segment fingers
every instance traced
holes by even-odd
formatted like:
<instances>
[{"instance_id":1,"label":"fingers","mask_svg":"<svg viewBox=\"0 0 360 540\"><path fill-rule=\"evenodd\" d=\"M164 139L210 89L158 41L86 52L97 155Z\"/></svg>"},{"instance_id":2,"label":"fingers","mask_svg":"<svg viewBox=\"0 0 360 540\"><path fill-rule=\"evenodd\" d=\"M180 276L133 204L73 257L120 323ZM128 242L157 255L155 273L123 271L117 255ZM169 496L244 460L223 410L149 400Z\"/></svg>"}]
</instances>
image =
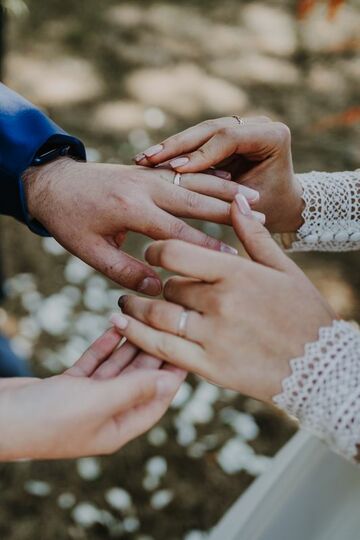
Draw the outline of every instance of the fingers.
<instances>
[{"instance_id":1,"label":"fingers","mask_svg":"<svg viewBox=\"0 0 360 540\"><path fill-rule=\"evenodd\" d=\"M161 368L163 361L155 357L143 352L139 352L132 362L128 364L126 368L122 372L123 375L130 373L136 370L157 370Z\"/></svg>"},{"instance_id":2,"label":"fingers","mask_svg":"<svg viewBox=\"0 0 360 540\"><path fill-rule=\"evenodd\" d=\"M230 224L230 206L222 200L195 192L188 189L182 189L168 182L163 188L157 198L157 202L162 209L166 210L172 214L184 218L189 218L207 220L217 223L226 224ZM199 174L198 182L208 183L210 177L209 175ZM174 176L174 171L169 171L170 178ZM214 181L218 180L219 184L221 180L214 177ZM237 190L232 190L233 193Z\"/></svg>"},{"instance_id":3,"label":"fingers","mask_svg":"<svg viewBox=\"0 0 360 540\"><path fill-rule=\"evenodd\" d=\"M188 309L195 310L199 312L205 312L207 307L207 301L205 298L206 294L207 284L194 279L184 278L179 276L175 276L168 279L164 287L164 298L169 301L184 307Z\"/></svg>"},{"instance_id":4,"label":"fingers","mask_svg":"<svg viewBox=\"0 0 360 540\"><path fill-rule=\"evenodd\" d=\"M169 332L175 335L179 335L179 327L184 308L181 306L161 300L152 300L130 295L122 296L119 303L123 313L128 315L137 320L143 322L147 325L153 328ZM185 338L194 341L202 341L204 331L202 317L197 311L189 311L187 314L186 328L182 330Z\"/></svg>"},{"instance_id":5,"label":"fingers","mask_svg":"<svg viewBox=\"0 0 360 540\"><path fill-rule=\"evenodd\" d=\"M86 262L111 279L122 286L146 294L153 296L159 295L162 289L162 283L156 273L146 265L117 248L105 239L101 237L95 237L92 244L84 246L83 249L88 249L82 258Z\"/></svg>"},{"instance_id":6,"label":"fingers","mask_svg":"<svg viewBox=\"0 0 360 540\"><path fill-rule=\"evenodd\" d=\"M147 261L154 266L158 266L170 271L211 283L223 278L224 268L235 267L235 262L238 258L225 253L220 254L214 251L176 240L154 242L147 250L145 256Z\"/></svg>"},{"instance_id":7,"label":"fingers","mask_svg":"<svg viewBox=\"0 0 360 540\"><path fill-rule=\"evenodd\" d=\"M205 357L204 352L201 346L195 343L174 335L154 329L137 320L125 315L113 314L109 320L118 328L123 327L122 333L133 343L141 349L149 354L175 365L187 371L192 364L201 365L205 362Z\"/></svg>"},{"instance_id":8,"label":"fingers","mask_svg":"<svg viewBox=\"0 0 360 540\"><path fill-rule=\"evenodd\" d=\"M209 171L209 174L192 173L180 175L179 186L191 191L227 202L232 202L234 199L236 194L240 192L244 194L250 204L257 202L259 199L259 192L249 188L243 189L244 187L228 179L224 179L215 175L211 175ZM217 173L220 174L221 170Z\"/></svg>"},{"instance_id":9,"label":"fingers","mask_svg":"<svg viewBox=\"0 0 360 540\"><path fill-rule=\"evenodd\" d=\"M203 232L189 225L180 219L173 216L162 210L158 209L154 215L154 226L148 234L154 239L164 240L169 239L178 239L193 244L205 247L212 250L236 254L237 250L216 239L209 236Z\"/></svg>"},{"instance_id":10,"label":"fingers","mask_svg":"<svg viewBox=\"0 0 360 540\"><path fill-rule=\"evenodd\" d=\"M173 158L181 159L185 153L194 151L204 144L221 129L229 127L244 128L245 124L240 126L234 117L227 117L206 121L189 128L184 131L166 139L163 143L154 146L146 150L142 153L135 157L136 163L141 165L152 166L162 163ZM262 124L272 122L268 117L260 116L261 117L245 118L246 124Z\"/></svg>"},{"instance_id":11,"label":"fingers","mask_svg":"<svg viewBox=\"0 0 360 540\"><path fill-rule=\"evenodd\" d=\"M126 369L126 368L136 357L139 352L137 348L128 341L113 352L106 361L101 364L95 371L92 376L93 379L104 380L112 378L117 376Z\"/></svg>"},{"instance_id":12,"label":"fingers","mask_svg":"<svg viewBox=\"0 0 360 540\"><path fill-rule=\"evenodd\" d=\"M112 442L116 449L122 446L131 440L145 432L158 422L167 410L180 386L186 376L186 372L175 368L165 368L159 372L166 373L170 376L166 383L166 391L160 392L150 401L126 412L119 415L116 419L118 429L117 436L117 440Z\"/></svg>"},{"instance_id":13,"label":"fingers","mask_svg":"<svg viewBox=\"0 0 360 540\"><path fill-rule=\"evenodd\" d=\"M234 229L237 235L251 259L263 265L282 271L288 271L293 273L297 267L283 252L260 222L252 218L251 212L249 208L246 210L246 205L241 195L238 195L231 208L231 214Z\"/></svg>"},{"instance_id":14,"label":"fingers","mask_svg":"<svg viewBox=\"0 0 360 540\"><path fill-rule=\"evenodd\" d=\"M121 341L122 337L114 327L108 330L101 336L89 347L75 364L65 372L69 375L77 377L90 377L103 362L107 360Z\"/></svg>"}]
</instances>

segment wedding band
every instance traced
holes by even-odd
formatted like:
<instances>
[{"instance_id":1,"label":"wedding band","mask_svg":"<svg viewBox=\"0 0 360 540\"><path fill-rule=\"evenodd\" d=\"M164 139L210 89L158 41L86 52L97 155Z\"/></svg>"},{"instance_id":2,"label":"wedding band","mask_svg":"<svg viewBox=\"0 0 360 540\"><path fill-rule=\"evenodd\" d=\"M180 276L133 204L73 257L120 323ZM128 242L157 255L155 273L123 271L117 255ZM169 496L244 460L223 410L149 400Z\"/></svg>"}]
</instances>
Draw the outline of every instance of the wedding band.
<instances>
[{"instance_id":1,"label":"wedding band","mask_svg":"<svg viewBox=\"0 0 360 540\"><path fill-rule=\"evenodd\" d=\"M187 322L189 314L189 311L188 311L184 309L181 314L179 319L177 335L180 337L185 337L186 333Z\"/></svg>"},{"instance_id":2,"label":"wedding band","mask_svg":"<svg viewBox=\"0 0 360 540\"><path fill-rule=\"evenodd\" d=\"M173 182L174 185L179 186L180 186L181 178L181 173L179 173L177 172L174 177Z\"/></svg>"},{"instance_id":3,"label":"wedding band","mask_svg":"<svg viewBox=\"0 0 360 540\"><path fill-rule=\"evenodd\" d=\"M241 125L245 125L245 119L240 117L241 116L236 115L232 115L232 119L233 118Z\"/></svg>"}]
</instances>

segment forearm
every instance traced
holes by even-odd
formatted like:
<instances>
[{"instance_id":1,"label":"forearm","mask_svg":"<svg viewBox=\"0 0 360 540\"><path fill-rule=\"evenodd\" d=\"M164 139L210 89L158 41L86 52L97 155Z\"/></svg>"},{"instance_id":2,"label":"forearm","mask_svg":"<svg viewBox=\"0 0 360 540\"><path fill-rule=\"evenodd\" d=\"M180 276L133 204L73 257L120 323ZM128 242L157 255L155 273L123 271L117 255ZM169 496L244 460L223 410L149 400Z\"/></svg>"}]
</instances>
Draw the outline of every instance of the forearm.
<instances>
[{"instance_id":1,"label":"forearm","mask_svg":"<svg viewBox=\"0 0 360 540\"><path fill-rule=\"evenodd\" d=\"M68 144L71 148L71 152L79 158L85 158L85 152L82 143L77 139L68 135L37 108L20 96L0 83L0 214L6 214L31 225L28 221L26 203L22 188L22 175L32 163L39 150L49 145L57 145Z\"/></svg>"},{"instance_id":2,"label":"forearm","mask_svg":"<svg viewBox=\"0 0 360 540\"><path fill-rule=\"evenodd\" d=\"M290 361L292 373L282 383L283 392L273 398L274 403L289 414L297 418L301 426L306 428L327 442L334 451L353 461L358 458L358 450L360 443L360 330L354 326L343 321L335 321L333 325L320 330L318 341L306 345L304 356Z\"/></svg>"},{"instance_id":3,"label":"forearm","mask_svg":"<svg viewBox=\"0 0 360 540\"><path fill-rule=\"evenodd\" d=\"M296 176L302 187L302 198L305 204L302 215L303 223L296 233L291 245L284 245L292 251L347 251L360 249L360 171L331 173L321 172L313 172Z\"/></svg>"}]
</instances>

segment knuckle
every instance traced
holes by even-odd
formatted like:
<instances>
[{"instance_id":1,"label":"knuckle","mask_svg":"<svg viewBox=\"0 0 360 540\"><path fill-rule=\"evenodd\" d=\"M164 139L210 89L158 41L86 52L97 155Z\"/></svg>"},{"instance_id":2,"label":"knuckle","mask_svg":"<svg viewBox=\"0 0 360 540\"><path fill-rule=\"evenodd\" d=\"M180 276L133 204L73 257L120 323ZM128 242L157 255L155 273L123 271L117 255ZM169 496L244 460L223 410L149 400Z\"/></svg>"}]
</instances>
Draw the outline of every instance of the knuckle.
<instances>
[{"instance_id":1,"label":"knuckle","mask_svg":"<svg viewBox=\"0 0 360 540\"><path fill-rule=\"evenodd\" d=\"M185 199L186 199L185 202L188 207L194 209L198 209L201 204L199 195L196 193L191 191L187 191Z\"/></svg>"},{"instance_id":2,"label":"knuckle","mask_svg":"<svg viewBox=\"0 0 360 540\"><path fill-rule=\"evenodd\" d=\"M185 223L180 220L175 220L170 224L169 231L169 235L171 238L175 238L175 239L184 237L186 234L188 227ZM168 244L166 244L163 248L162 252L167 252L168 248Z\"/></svg>"},{"instance_id":3,"label":"knuckle","mask_svg":"<svg viewBox=\"0 0 360 540\"><path fill-rule=\"evenodd\" d=\"M214 293L210 299L211 304L212 308L215 312L217 314L222 317L226 316L232 308L232 304L231 299L228 295L224 294Z\"/></svg>"},{"instance_id":4,"label":"knuckle","mask_svg":"<svg viewBox=\"0 0 360 540\"><path fill-rule=\"evenodd\" d=\"M280 142L290 142L291 140L291 132L289 127L285 124L281 122L277 122L276 125L276 134Z\"/></svg>"},{"instance_id":5,"label":"knuckle","mask_svg":"<svg viewBox=\"0 0 360 540\"><path fill-rule=\"evenodd\" d=\"M233 127L228 126L224 126L218 130L218 134L223 137L225 138L229 138L233 136L235 131Z\"/></svg>"}]
</instances>

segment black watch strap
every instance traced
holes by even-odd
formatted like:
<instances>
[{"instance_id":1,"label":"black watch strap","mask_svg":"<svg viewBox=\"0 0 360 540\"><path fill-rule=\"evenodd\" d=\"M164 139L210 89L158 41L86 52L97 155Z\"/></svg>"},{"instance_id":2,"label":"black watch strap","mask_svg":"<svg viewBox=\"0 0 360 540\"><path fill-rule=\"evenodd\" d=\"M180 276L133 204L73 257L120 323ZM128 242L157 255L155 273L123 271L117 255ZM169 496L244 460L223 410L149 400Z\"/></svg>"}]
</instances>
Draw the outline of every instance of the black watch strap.
<instances>
[{"instance_id":1,"label":"black watch strap","mask_svg":"<svg viewBox=\"0 0 360 540\"><path fill-rule=\"evenodd\" d=\"M71 155L71 146L67 144L61 145L51 148L41 149L40 150L33 159L32 166L38 166L46 164L58 158Z\"/></svg>"}]
</instances>

